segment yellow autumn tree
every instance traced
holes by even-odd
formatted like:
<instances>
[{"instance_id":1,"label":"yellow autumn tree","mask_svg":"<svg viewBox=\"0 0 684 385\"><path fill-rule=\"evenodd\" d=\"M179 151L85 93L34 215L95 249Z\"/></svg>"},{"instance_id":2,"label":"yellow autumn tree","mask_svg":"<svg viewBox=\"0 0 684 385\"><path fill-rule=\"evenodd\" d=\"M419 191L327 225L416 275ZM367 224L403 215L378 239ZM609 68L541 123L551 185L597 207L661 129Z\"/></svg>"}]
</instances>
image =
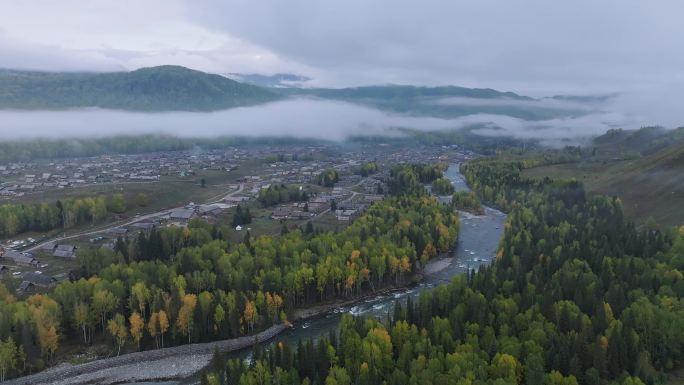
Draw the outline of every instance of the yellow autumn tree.
<instances>
[{"instance_id":1,"label":"yellow autumn tree","mask_svg":"<svg viewBox=\"0 0 684 385\"><path fill-rule=\"evenodd\" d=\"M168 317L165 311L161 309L158 313L158 319L159 331L161 338L161 346L163 349L164 345L164 335L168 330L170 326Z\"/></svg>"},{"instance_id":2,"label":"yellow autumn tree","mask_svg":"<svg viewBox=\"0 0 684 385\"><path fill-rule=\"evenodd\" d=\"M437 248L439 252L447 252L451 248L452 244L450 235L448 227L442 223L437 224L437 231L439 235L437 242Z\"/></svg>"},{"instance_id":3,"label":"yellow autumn tree","mask_svg":"<svg viewBox=\"0 0 684 385\"><path fill-rule=\"evenodd\" d=\"M127 329L125 323L125 319L123 315L117 313L113 318L108 321L107 325L107 329L110 334L114 339L118 347L117 356L120 355L120 351L122 346L124 345L128 335Z\"/></svg>"},{"instance_id":4,"label":"yellow autumn tree","mask_svg":"<svg viewBox=\"0 0 684 385\"><path fill-rule=\"evenodd\" d=\"M143 336L144 325L145 325L144 321L140 314L135 310L129 317L130 330L130 334L132 338L135 342L140 351L140 341Z\"/></svg>"},{"instance_id":5,"label":"yellow autumn tree","mask_svg":"<svg viewBox=\"0 0 684 385\"><path fill-rule=\"evenodd\" d=\"M138 281L140 282L135 283L131 289L131 294L130 303L133 308L137 308L141 316L144 320L146 316L146 311L145 313L147 302L149 301L151 294L150 290L147 287L144 282Z\"/></svg>"},{"instance_id":6,"label":"yellow autumn tree","mask_svg":"<svg viewBox=\"0 0 684 385\"><path fill-rule=\"evenodd\" d=\"M278 320L280 310L283 304L283 300L281 296L277 294L272 294L268 292L265 295L266 305L270 321L274 321L274 322Z\"/></svg>"},{"instance_id":7,"label":"yellow autumn tree","mask_svg":"<svg viewBox=\"0 0 684 385\"><path fill-rule=\"evenodd\" d=\"M252 301L247 301L245 305L243 316L243 321L247 324L248 328L248 334L251 334L257 315L256 307L254 305Z\"/></svg>"},{"instance_id":8,"label":"yellow autumn tree","mask_svg":"<svg viewBox=\"0 0 684 385\"><path fill-rule=\"evenodd\" d=\"M54 352L57 350L59 337L55 326L51 326L49 327L38 327L37 331L38 333L39 340L42 354L47 358L48 362L51 362Z\"/></svg>"},{"instance_id":9,"label":"yellow autumn tree","mask_svg":"<svg viewBox=\"0 0 684 385\"><path fill-rule=\"evenodd\" d=\"M194 317L194 313L197 303L197 296L194 294L185 294L182 299L182 305L178 313L178 316L176 324L180 330L183 335L188 337L188 343L192 342L191 341L191 333L193 325Z\"/></svg>"},{"instance_id":10,"label":"yellow autumn tree","mask_svg":"<svg viewBox=\"0 0 684 385\"><path fill-rule=\"evenodd\" d=\"M437 251L435 247L433 246L432 242L428 242L423 251L421 257L421 264L424 266L429 260L433 258L437 255Z\"/></svg>"},{"instance_id":11,"label":"yellow autumn tree","mask_svg":"<svg viewBox=\"0 0 684 385\"><path fill-rule=\"evenodd\" d=\"M159 348L159 339L158 341L159 333L159 319L158 314L157 312L153 312L150 316L147 326L148 334L149 332L150 336L154 338L156 347Z\"/></svg>"},{"instance_id":12,"label":"yellow autumn tree","mask_svg":"<svg viewBox=\"0 0 684 385\"><path fill-rule=\"evenodd\" d=\"M54 353L58 347L59 336L57 330L60 320L60 313L58 303L45 295L37 294L28 298L27 301L32 318L35 324L42 355L50 362Z\"/></svg>"}]
</instances>

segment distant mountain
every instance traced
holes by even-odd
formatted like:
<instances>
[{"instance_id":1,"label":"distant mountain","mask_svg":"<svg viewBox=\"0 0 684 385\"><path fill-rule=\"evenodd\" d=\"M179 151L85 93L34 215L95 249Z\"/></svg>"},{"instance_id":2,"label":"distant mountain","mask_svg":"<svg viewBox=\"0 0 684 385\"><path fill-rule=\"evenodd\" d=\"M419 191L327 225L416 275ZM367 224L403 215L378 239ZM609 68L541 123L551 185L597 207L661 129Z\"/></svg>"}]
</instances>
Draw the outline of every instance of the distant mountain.
<instances>
[{"instance_id":1,"label":"distant mountain","mask_svg":"<svg viewBox=\"0 0 684 385\"><path fill-rule=\"evenodd\" d=\"M562 101L574 102L583 103L603 103L615 98L618 94L613 93L609 94L585 95L557 95L547 98Z\"/></svg>"},{"instance_id":2,"label":"distant mountain","mask_svg":"<svg viewBox=\"0 0 684 385\"><path fill-rule=\"evenodd\" d=\"M336 89L324 88L293 88L273 89L285 95L344 101L368 106L391 112L413 114L411 115L449 118L477 114L490 114L505 115L527 120L540 120L581 115L586 111L550 106L540 100L510 92L503 92L492 89L470 88L451 86L430 87L403 85L386 85Z\"/></svg>"},{"instance_id":3,"label":"distant mountain","mask_svg":"<svg viewBox=\"0 0 684 385\"><path fill-rule=\"evenodd\" d=\"M97 73L56 73L4 70L0 71L0 109L61 109L91 107L139 111L209 111L258 104L280 99L282 96L260 87L235 81L219 75L210 74L178 66L159 66L136 70L131 72Z\"/></svg>"},{"instance_id":4,"label":"distant mountain","mask_svg":"<svg viewBox=\"0 0 684 385\"><path fill-rule=\"evenodd\" d=\"M365 99L388 99L401 100L421 98L446 97L483 98L483 99L504 98L519 100L534 100L525 96L521 96L512 92L503 92L492 89L469 88L454 86L442 86L434 87L403 85L384 85L382 86L365 86L361 87L333 89L329 88L310 88L312 89L301 88L284 90L284 92L291 94L306 95L332 99L348 99L352 100Z\"/></svg>"},{"instance_id":5,"label":"distant mountain","mask_svg":"<svg viewBox=\"0 0 684 385\"><path fill-rule=\"evenodd\" d=\"M94 107L133 111L211 111L259 104L291 97L324 99L353 103L393 113L442 118L450 118L478 114L504 115L526 120L540 120L578 116L587 113L588 109L572 108L517 94L489 89L448 86L432 87L401 85L389 85L348 88L302 88L301 84L309 80L303 76L291 74L262 75L256 74L230 74L225 76L206 73L178 66L158 66L127 72L99 73L55 73L9 70L0 70L0 109L51 110Z\"/></svg>"},{"instance_id":6,"label":"distant mountain","mask_svg":"<svg viewBox=\"0 0 684 385\"><path fill-rule=\"evenodd\" d=\"M228 77L237 81L252 84L263 87L272 87L276 88L291 87L298 87L311 80L311 78L295 74L281 73L272 75L250 74L231 73L226 75Z\"/></svg>"}]
</instances>

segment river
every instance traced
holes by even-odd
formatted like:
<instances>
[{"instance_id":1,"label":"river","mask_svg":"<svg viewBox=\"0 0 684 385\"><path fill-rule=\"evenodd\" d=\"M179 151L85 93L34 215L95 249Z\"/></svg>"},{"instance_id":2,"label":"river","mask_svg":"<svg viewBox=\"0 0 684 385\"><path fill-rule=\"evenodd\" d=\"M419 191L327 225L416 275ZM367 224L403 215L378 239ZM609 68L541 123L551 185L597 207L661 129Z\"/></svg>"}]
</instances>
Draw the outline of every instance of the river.
<instances>
[{"instance_id":1,"label":"river","mask_svg":"<svg viewBox=\"0 0 684 385\"><path fill-rule=\"evenodd\" d=\"M422 282L414 287L409 288L373 298L354 305L337 308L324 316L297 324L292 330L280 335L270 342L268 346L281 341L286 343L295 344L299 341L328 335L331 329L336 330L343 314L348 313L365 316L386 317L389 311L391 315L395 301L400 300L405 301L409 296L416 297L424 290L449 282L452 277L491 262L495 255L503 231L506 215L498 210L486 207L485 215L477 216L466 213L460 213L461 222L460 226L459 241L451 256L440 262L443 268L436 272L427 275ZM458 164L452 164L444 175L452 181L456 191L471 191L460 173ZM192 383L198 383L198 378L192 378L179 382L141 382L135 384L142 385L174 385ZM245 350L229 354L229 357L250 358L251 350Z\"/></svg>"}]
</instances>

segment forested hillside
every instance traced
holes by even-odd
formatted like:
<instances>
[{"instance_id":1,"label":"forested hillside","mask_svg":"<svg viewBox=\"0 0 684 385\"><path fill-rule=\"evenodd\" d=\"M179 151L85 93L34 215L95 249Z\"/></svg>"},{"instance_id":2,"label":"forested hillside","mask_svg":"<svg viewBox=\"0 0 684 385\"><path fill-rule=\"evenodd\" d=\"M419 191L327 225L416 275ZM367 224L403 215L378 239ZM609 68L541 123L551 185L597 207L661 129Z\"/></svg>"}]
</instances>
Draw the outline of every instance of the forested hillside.
<instances>
[{"instance_id":1,"label":"forested hillside","mask_svg":"<svg viewBox=\"0 0 684 385\"><path fill-rule=\"evenodd\" d=\"M683 366L684 328L684 229L670 233L656 231L640 232L624 220L620 200L613 198L587 196L581 184L574 181L531 180L521 177L522 163L483 160L470 163L463 167L464 174L483 200L508 210L509 218L495 263L471 274L457 277L448 285L423 293L417 303L398 304L389 320L382 321L345 316L338 334L293 346L279 344L266 353L258 349L254 363L248 366L237 360L215 364L202 380L209 384L458 384L524 384L528 385L621 384L629 385L663 383L665 372Z\"/></svg>"},{"instance_id":2,"label":"forested hillside","mask_svg":"<svg viewBox=\"0 0 684 385\"><path fill-rule=\"evenodd\" d=\"M219 75L209 74L178 66L159 66L136 70L131 72L99 73L53 73L4 70L0 72L0 109L60 109L94 107L113 109L141 111L209 111L263 103L279 99L278 95L266 89L253 85L240 83Z\"/></svg>"}]
</instances>

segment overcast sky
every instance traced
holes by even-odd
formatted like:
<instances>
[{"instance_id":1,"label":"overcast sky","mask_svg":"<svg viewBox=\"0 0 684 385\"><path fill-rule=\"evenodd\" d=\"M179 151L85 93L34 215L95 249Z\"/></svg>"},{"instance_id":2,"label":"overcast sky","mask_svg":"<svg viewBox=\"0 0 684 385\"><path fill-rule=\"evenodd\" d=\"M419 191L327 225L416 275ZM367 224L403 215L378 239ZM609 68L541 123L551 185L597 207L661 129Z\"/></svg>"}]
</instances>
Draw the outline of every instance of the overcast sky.
<instances>
[{"instance_id":1,"label":"overcast sky","mask_svg":"<svg viewBox=\"0 0 684 385\"><path fill-rule=\"evenodd\" d=\"M441 0L401 1L395 0L348 0L335 2L314 0L232 0L182 1L178 0L50 1L23 0L0 2L0 67L52 70L117 70L164 64L177 64L216 73L246 72L261 73L292 72L313 77L317 84L335 86L389 83L446 84L497 88L535 95L562 93L598 93L657 87L683 86L684 80L684 30L681 25L684 3L680 0L645 1L641 0L576 0L563 2L543 0Z\"/></svg>"},{"instance_id":2,"label":"overcast sky","mask_svg":"<svg viewBox=\"0 0 684 385\"><path fill-rule=\"evenodd\" d=\"M548 121L543 124L522 121L503 116L470 116L451 122L406 120L338 104L281 103L268 108L289 123L293 118L286 108L319 123L318 116L355 116L328 130L343 136L362 128L382 129L401 124L423 127L460 126L469 122L504 127L484 134L512 133L524 137L585 137L614 127L633 128L648 125L661 125L671 128L684 125L684 29L681 24L684 8L683 0L575 0L569 1L535 0L346 0L342 1L300 0L98 0L20 0L0 2L0 68L52 70L121 71L171 63L214 73L294 73L312 78L310 86L347 86L381 84L459 85L469 87L487 87L537 97L564 94L584 95L615 94L607 103L590 106L596 111L580 119ZM44 133L56 126L90 126L103 113L58 114L44 118L32 113L17 114L2 112L6 124L0 124L10 137L20 123ZM277 128L249 115L264 112L259 108L204 118L211 132L241 134L251 129L242 123L258 126L261 133L301 129L301 121ZM142 125L140 117L117 116L121 131ZM156 116L152 126L168 124L168 116ZM230 127L218 122L230 119Z\"/></svg>"}]
</instances>

